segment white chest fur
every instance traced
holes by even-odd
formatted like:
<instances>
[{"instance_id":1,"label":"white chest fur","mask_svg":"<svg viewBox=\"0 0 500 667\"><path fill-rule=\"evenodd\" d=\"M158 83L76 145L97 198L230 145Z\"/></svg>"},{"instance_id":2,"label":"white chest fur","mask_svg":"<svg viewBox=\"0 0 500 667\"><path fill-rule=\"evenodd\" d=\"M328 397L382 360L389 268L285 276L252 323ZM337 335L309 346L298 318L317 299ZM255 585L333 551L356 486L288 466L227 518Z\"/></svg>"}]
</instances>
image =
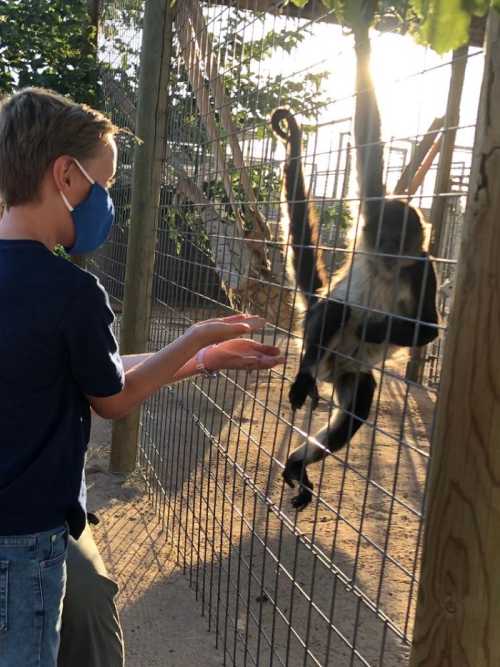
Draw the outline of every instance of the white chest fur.
<instances>
[{"instance_id":1,"label":"white chest fur","mask_svg":"<svg viewBox=\"0 0 500 667\"><path fill-rule=\"evenodd\" d=\"M407 315L411 313L412 294L407 281L403 280L399 270L388 271L377 261L364 255L357 255L346 273L333 288L331 297L350 306L350 315L343 328L331 341L329 346L333 354L320 364L319 375L321 379L330 379L338 373L361 370L368 370L383 359L391 355L395 350L393 345L365 343L358 335L359 328L365 318L381 319L386 315Z\"/></svg>"}]
</instances>

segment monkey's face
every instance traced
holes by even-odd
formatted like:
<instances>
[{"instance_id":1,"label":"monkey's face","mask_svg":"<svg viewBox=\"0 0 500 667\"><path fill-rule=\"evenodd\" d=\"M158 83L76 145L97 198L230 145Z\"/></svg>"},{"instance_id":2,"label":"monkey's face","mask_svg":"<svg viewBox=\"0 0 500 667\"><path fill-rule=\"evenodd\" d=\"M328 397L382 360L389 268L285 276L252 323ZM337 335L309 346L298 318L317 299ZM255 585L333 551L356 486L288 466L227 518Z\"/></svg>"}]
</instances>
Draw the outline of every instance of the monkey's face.
<instances>
[{"instance_id":1,"label":"monkey's face","mask_svg":"<svg viewBox=\"0 0 500 667\"><path fill-rule=\"evenodd\" d=\"M400 200L389 200L384 200L382 209L378 206L378 211L372 210L366 222L364 232L367 246L381 262L386 270L391 270L397 266L403 267L414 263L415 257L419 257L422 251L423 241L423 227L419 213L412 207Z\"/></svg>"}]
</instances>

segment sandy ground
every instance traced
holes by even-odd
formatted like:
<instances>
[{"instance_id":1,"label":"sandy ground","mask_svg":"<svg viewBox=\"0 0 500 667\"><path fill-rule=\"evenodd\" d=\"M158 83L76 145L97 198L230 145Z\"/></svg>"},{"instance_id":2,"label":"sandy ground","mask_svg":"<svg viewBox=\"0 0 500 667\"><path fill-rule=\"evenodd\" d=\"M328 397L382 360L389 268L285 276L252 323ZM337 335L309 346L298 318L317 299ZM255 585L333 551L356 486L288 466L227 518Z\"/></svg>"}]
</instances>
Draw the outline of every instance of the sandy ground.
<instances>
[{"instance_id":1,"label":"sandy ground","mask_svg":"<svg viewBox=\"0 0 500 667\"><path fill-rule=\"evenodd\" d=\"M308 509L298 515L290 507L291 492L281 484L281 469L289 450L301 443L301 433L316 432L329 416L328 386L321 386L322 402L313 416L301 411L292 425L286 395L297 364L296 354L290 353L285 371L255 377L232 374L215 382L200 380L161 391L144 409L142 470L151 484L148 497L138 477L125 482L107 475L106 433L96 430L94 453L89 464L90 506L104 517L97 535L106 562L122 588L120 600L131 666L221 664L224 653L230 665L307 665L401 667L407 664L409 648L397 635L410 637L415 604L421 534L420 518L434 405L432 393L423 388L408 389L403 380L406 358L391 361L382 377L379 373L374 412L348 448L311 469L311 477L321 492ZM159 323L158 340L170 339ZM214 653L215 636L222 650Z\"/></svg>"},{"instance_id":2,"label":"sandy ground","mask_svg":"<svg viewBox=\"0 0 500 667\"><path fill-rule=\"evenodd\" d=\"M223 664L221 651L215 649L215 636L207 632L207 624L202 617L194 595L175 560L172 546L167 543L164 532L151 507L143 482L137 474L126 479L120 476L109 474L108 469L110 428L108 423L95 419L87 465L89 492L89 510L96 512L102 522L94 529L94 535L110 573L120 586L118 601L125 639L127 667L193 667L197 666L218 667Z\"/></svg>"}]
</instances>

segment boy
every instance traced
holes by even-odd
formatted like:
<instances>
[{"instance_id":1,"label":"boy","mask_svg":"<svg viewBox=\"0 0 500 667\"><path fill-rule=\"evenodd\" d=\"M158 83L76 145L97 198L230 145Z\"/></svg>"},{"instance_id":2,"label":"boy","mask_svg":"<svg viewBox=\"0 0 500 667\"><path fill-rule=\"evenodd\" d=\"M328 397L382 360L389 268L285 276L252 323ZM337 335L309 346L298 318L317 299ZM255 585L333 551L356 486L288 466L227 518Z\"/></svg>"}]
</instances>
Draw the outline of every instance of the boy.
<instances>
[{"instance_id":1,"label":"boy","mask_svg":"<svg viewBox=\"0 0 500 667\"><path fill-rule=\"evenodd\" d=\"M0 224L0 480L0 667L57 666L62 604L65 591L68 533L77 540L86 526L83 463L90 432L90 408L106 419L122 418L160 388L207 368L269 368L283 361L278 349L236 337L263 328L262 318L236 316L197 323L159 353L120 357L111 328L113 317L105 291L93 276L52 253L58 243L74 254L91 252L106 240L115 211L108 190L116 170L115 126L100 113L42 89L25 89L3 101L0 110L0 193L6 208Z\"/></svg>"}]
</instances>

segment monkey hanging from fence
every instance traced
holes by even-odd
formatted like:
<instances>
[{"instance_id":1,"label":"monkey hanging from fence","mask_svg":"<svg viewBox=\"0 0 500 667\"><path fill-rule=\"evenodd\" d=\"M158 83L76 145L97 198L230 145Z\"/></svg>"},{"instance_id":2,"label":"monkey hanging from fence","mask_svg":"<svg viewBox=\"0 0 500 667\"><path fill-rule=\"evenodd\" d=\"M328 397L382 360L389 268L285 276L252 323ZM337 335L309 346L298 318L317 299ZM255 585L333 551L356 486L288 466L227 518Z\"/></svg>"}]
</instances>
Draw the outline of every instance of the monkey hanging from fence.
<instances>
[{"instance_id":1,"label":"monkey hanging from fence","mask_svg":"<svg viewBox=\"0 0 500 667\"><path fill-rule=\"evenodd\" d=\"M363 223L361 234L349 262L329 281L318 250L319 227L305 190L301 158L301 129L288 109L279 108L272 113L271 122L274 132L285 144L287 151L284 173L285 216L289 225L293 251L292 260L296 283L307 303L304 324L304 350L299 370L289 394L293 410L301 409L309 395L314 410L319 400L317 379L334 384L338 407L326 426L290 454L283 475L289 486L299 485L299 493L291 502L300 511L311 502L313 485L307 474L306 467L346 445L369 416L376 386L372 368L401 347L424 346L438 336L436 302L436 276L430 259L424 248L424 227L421 214L405 200L386 198L383 182L383 147L381 143L381 122L370 70L370 44L367 23L354 30L357 62L355 123L354 127L357 150L357 168Z\"/></svg>"}]
</instances>

